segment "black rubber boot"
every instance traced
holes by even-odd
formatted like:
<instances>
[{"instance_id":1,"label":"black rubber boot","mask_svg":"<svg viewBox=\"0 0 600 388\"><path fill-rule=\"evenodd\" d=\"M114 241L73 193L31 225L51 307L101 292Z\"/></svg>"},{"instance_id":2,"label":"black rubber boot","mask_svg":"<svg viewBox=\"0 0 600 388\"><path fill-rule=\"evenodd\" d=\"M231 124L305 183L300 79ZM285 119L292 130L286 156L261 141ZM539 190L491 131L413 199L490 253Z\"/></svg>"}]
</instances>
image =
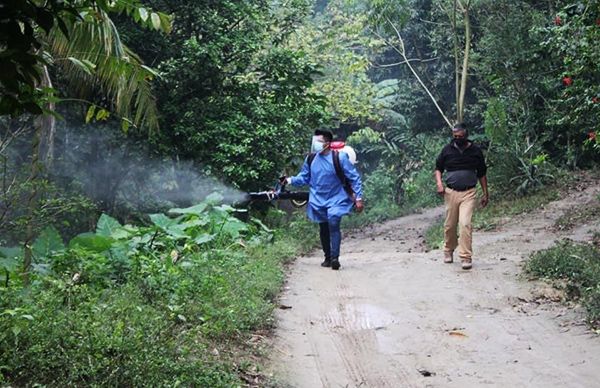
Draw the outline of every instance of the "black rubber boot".
<instances>
[{"instance_id":1,"label":"black rubber boot","mask_svg":"<svg viewBox=\"0 0 600 388\"><path fill-rule=\"evenodd\" d=\"M331 260L331 266L332 270L338 270L340 268L340 264L339 259L338 257L332 257Z\"/></svg>"},{"instance_id":2,"label":"black rubber boot","mask_svg":"<svg viewBox=\"0 0 600 388\"><path fill-rule=\"evenodd\" d=\"M330 237L329 226L328 222L319 223L320 231L320 237L321 243L325 258L321 265L323 267L331 267L330 245L331 245L330 241Z\"/></svg>"}]
</instances>

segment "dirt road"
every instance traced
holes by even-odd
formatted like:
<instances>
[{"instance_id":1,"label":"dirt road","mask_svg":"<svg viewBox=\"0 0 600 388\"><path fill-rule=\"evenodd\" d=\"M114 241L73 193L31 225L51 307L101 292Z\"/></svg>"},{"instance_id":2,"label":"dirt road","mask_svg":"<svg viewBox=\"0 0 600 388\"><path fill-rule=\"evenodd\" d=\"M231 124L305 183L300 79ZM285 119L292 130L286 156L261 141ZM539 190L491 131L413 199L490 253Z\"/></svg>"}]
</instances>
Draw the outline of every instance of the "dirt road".
<instances>
[{"instance_id":1,"label":"dirt road","mask_svg":"<svg viewBox=\"0 0 600 388\"><path fill-rule=\"evenodd\" d=\"M271 353L273 375L285 387L600 387L600 338L585 327L580 310L571 310L546 298L557 299L561 296L548 287L523 279L521 265L529 253L549 246L560 236L550 228L555 219L570 209L597 195L600 190L596 186L574 193L532 214L515 217L494 232L475 232L474 237L474 262L472 271L462 271L459 263L443 264L441 250L425 252L422 235L425 229L444 212L439 208L395 220L345 238L342 247L342 269L338 272L320 267L321 253L298 259L291 269L281 304L292 308L277 311L278 326ZM580 225L571 236L582 238L596 225Z\"/></svg>"}]
</instances>

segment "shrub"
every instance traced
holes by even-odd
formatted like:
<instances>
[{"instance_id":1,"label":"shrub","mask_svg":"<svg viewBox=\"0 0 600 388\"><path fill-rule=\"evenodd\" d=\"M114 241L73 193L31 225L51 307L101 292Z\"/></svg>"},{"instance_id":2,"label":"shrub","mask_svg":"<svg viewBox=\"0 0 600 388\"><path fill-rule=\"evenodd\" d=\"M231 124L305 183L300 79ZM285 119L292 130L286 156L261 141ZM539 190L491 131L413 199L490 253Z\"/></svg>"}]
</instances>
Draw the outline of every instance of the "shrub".
<instances>
[{"instance_id":1,"label":"shrub","mask_svg":"<svg viewBox=\"0 0 600 388\"><path fill-rule=\"evenodd\" d=\"M428 249L442 249L444 245L444 220L439 220L430 226L425 232L425 242Z\"/></svg>"},{"instance_id":2,"label":"shrub","mask_svg":"<svg viewBox=\"0 0 600 388\"><path fill-rule=\"evenodd\" d=\"M286 254L291 254L286 240L273 241L272 232L261 222L250 217L246 224L233 216L235 209L209 201L186 209L171 209L172 218L159 213L151 216L151 225L146 227L123 225L105 215L100 218L95 232L78 235L65 246L56 231L48 230L34 243L36 266L31 285L24 287L14 262L21 250L0 248L0 266L11 275L0 292L0 381L13 385L88 386L197 386L226 387L240 385L235 359L228 355L246 334L270 326L274 298L283 279L282 264Z\"/></svg>"},{"instance_id":3,"label":"shrub","mask_svg":"<svg viewBox=\"0 0 600 388\"><path fill-rule=\"evenodd\" d=\"M532 254L526 266L526 271L535 276L550 279L560 279L568 281L569 296L576 299L580 299L587 309L591 322L599 323L600 313L600 250L591 245L573 242L569 240L562 240L552 247Z\"/></svg>"}]
</instances>

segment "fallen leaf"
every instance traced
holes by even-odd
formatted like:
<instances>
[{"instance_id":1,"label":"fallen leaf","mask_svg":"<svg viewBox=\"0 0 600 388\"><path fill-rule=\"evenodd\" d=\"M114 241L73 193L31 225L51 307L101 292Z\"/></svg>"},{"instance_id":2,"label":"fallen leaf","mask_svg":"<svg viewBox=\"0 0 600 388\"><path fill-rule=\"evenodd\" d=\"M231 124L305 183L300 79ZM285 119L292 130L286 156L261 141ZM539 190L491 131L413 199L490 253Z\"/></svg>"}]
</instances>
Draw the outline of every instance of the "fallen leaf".
<instances>
[{"instance_id":1,"label":"fallen leaf","mask_svg":"<svg viewBox=\"0 0 600 388\"><path fill-rule=\"evenodd\" d=\"M286 305L281 304L279 307L280 309L284 310L288 309L292 309L292 306Z\"/></svg>"},{"instance_id":2,"label":"fallen leaf","mask_svg":"<svg viewBox=\"0 0 600 388\"><path fill-rule=\"evenodd\" d=\"M449 335L453 336L462 337L467 337L467 335L459 331L449 331Z\"/></svg>"}]
</instances>

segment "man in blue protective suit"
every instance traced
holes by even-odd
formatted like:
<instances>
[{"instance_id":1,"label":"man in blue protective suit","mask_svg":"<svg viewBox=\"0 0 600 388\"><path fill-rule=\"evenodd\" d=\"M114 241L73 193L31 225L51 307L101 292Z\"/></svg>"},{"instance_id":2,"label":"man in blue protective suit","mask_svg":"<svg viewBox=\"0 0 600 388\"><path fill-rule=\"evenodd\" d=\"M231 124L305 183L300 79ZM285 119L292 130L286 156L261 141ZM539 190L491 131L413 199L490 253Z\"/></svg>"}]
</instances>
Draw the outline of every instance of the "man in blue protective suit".
<instances>
[{"instance_id":1,"label":"man in blue protective suit","mask_svg":"<svg viewBox=\"0 0 600 388\"><path fill-rule=\"evenodd\" d=\"M325 255L325 260L320 264L324 267L330 267L334 270L338 270L340 266L339 256L340 252L341 238L340 224L342 216L349 214L354 206L359 213L363 209L361 177L345 152L332 151L329 146L333 139L333 134L326 130L317 130L313 139L312 154L307 157L299 174L293 177L281 177L282 183L297 186L309 185L309 199L307 207L307 216L314 222L319 223L321 244Z\"/></svg>"}]
</instances>

